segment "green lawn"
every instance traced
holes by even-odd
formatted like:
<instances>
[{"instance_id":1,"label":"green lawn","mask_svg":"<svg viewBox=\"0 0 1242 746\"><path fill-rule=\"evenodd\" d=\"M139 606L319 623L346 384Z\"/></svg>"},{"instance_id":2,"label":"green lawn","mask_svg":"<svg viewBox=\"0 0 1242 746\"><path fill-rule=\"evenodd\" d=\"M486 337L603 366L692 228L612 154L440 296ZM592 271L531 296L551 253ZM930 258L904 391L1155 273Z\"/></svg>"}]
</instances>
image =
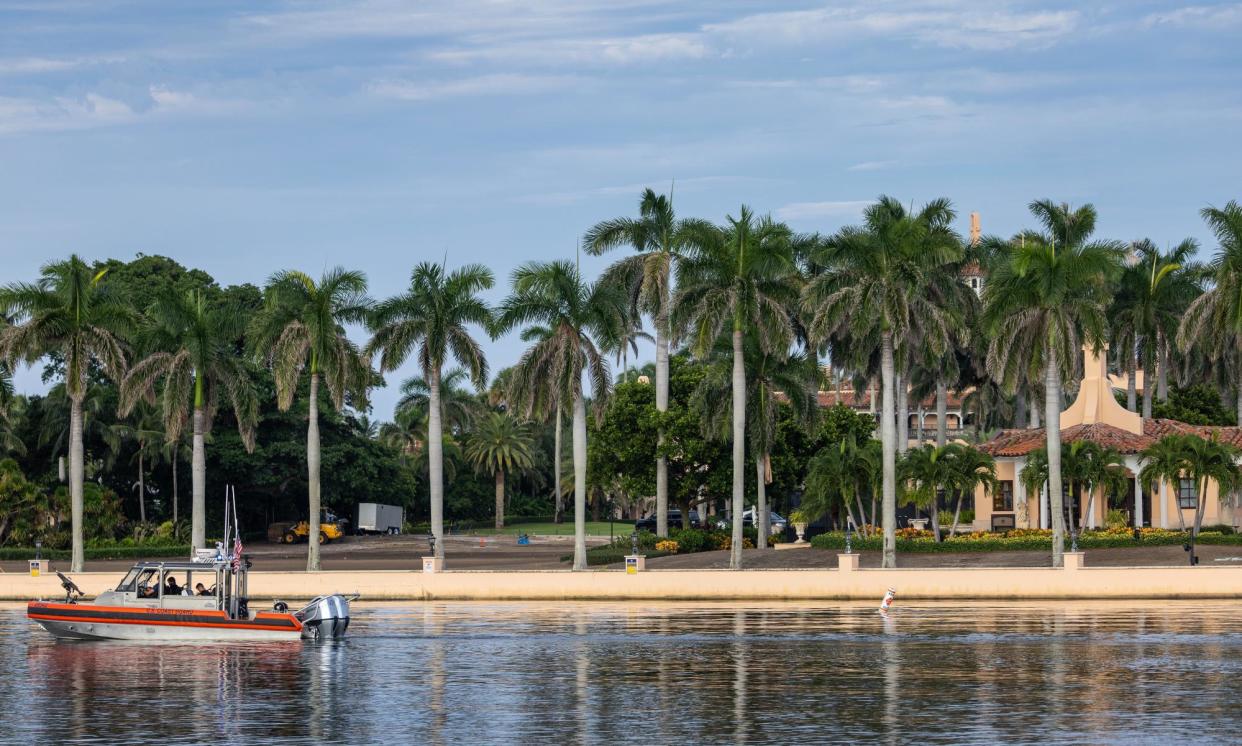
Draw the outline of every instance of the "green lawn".
<instances>
[{"instance_id":1,"label":"green lawn","mask_svg":"<svg viewBox=\"0 0 1242 746\"><path fill-rule=\"evenodd\" d=\"M516 535L520 533L525 533L531 535L574 535L574 525L571 520L560 524L550 522L532 523L524 523L507 526L499 530L489 527L478 526L472 533L483 535ZM614 535L629 535L633 529L633 523L617 521L611 524L605 521L587 521L586 526L586 534L596 536L610 536L610 524Z\"/></svg>"}]
</instances>

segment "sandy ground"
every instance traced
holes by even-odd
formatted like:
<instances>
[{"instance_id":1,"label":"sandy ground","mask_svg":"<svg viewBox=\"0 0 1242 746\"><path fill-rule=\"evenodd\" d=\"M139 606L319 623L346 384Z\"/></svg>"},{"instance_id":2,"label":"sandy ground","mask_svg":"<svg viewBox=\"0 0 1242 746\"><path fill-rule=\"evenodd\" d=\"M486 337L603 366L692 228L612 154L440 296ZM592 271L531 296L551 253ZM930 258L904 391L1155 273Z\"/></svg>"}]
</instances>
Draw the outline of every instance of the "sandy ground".
<instances>
[{"instance_id":1,"label":"sandy ground","mask_svg":"<svg viewBox=\"0 0 1242 746\"><path fill-rule=\"evenodd\" d=\"M446 568L454 570L545 570L566 569L570 566L559 558L573 552L572 537L533 537L531 546L518 546L513 536L477 537L450 537L446 541ZM411 570L421 567L421 557L429 551L425 536L376 537L349 537L323 547L322 567L326 570ZM1011 552L932 554L899 554L898 562L901 567L1031 567L1050 566L1050 558L1045 552L1017 551ZM1088 550L1086 554L1086 566L1179 566L1187 563L1186 554L1180 546ZM742 563L749 569L836 568L836 552L810 548L793 550L746 550ZM263 543L246 546L257 570L304 570L306 545L284 546ZM648 561L648 569L727 569L729 552L721 551L653 558ZM1203 566L1242 566L1242 546L1200 546L1198 552ZM86 571L122 572L132 565L132 560L87 561ZM862 567L880 567L879 552L862 552ZM6 572L25 572L27 568L24 562L2 562L0 568ZM607 542L606 538L588 538L588 546ZM66 569L68 561L53 562L54 569Z\"/></svg>"}]
</instances>

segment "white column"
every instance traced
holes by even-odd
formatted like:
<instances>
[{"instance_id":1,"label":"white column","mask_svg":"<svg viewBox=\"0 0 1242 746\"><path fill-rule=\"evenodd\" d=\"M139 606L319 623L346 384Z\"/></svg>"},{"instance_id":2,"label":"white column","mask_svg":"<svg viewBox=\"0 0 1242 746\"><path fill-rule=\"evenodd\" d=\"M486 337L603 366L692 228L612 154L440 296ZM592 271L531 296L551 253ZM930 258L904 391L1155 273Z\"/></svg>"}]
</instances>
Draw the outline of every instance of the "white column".
<instances>
[{"instance_id":1,"label":"white column","mask_svg":"<svg viewBox=\"0 0 1242 746\"><path fill-rule=\"evenodd\" d=\"M1142 482L1137 475L1134 477L1135 487L1135 507L1134 526L1138 528L1143 528L1144 498Z\"/></svg>"},{"instance_id":2,"label":"white column","mask_svg":"<svg viewBox=\"0 0 1242 746\"><path fill-rule=\"evenodd\" d=\"M1049 495L1046 482L1041 489L1040 502L1040 528L1045 530L1050 528L1050 516Z\"/></svg>"},{"instance_id":3,"label":"white column","mask_svg":"<svg viewBox=\"0 0 1242 746\"><path fill-rule=\"evenodd\" d=\"M1159 492L1160 502L1160 528L1169 528L1167 483L1161 479Z\"/></svg>"},{"instance_id":4,"label":"white column","mask_svg":"<svg viewBox=\"0 0 1242 746\"><path fill-rule=\"evenodd\" d=\"M1021 514L1026 516L1026 526L1015 526L1019 528L1029 528L1031 523L1024 482L1021 480L1021 468L1025 465L1021 462L1015 462L1014 496L1015 504L1015 516L1019 513L1018 506L1021 505Z\"/></svg>"}]
</instances>

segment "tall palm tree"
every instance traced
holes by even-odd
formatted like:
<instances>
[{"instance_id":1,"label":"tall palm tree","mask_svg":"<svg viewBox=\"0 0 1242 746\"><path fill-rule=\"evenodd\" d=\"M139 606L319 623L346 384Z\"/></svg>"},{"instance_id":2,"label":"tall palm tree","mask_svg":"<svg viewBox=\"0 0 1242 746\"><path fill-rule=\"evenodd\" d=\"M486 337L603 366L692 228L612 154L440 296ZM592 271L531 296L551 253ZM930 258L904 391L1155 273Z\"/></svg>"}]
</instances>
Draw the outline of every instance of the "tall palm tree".
<instances>
[{"instance_id":1,"label":"tall palm tree","mask_svg":"<svg viewBox=\"0 0 1242 746\"><path fill-rule=\"evenodd\" d=\"M746 400L746 419L749 441L756 468L756 511L755 526L758 531L758 548L767 549L770 520L765 486L770 479L770 455L776 436L776 431L782 399L789 405L798 421L809 424L816 412L819 371L813 358L805 354L788 355L786 351L765 352L753 333L744 337L743 351L747 373ZM721 336L706 374L692 397L692 407L702 413L706 431L724 435L729 432L731 395L732 339Z\"/></svg>"},{"instance_id":2,"label":"tall palm tree","mask_svg":"<svg viewBox=\"0 0 1242 746\"><path fill-rule=\"evenodd\" d=\"M251 348L273 371L279 410L286 411L291 406L303 373L309 374L307 449L308 495L308 521L310 526L318 526L321 508L319 406L321 378L326 385L333 405L337 411L343 408L347 392L364 399L370 379L369 363L345 334L344 324L365 322L371 302L366 296L366 279L363 273L337 267L324 273L318 283L306 273L287 269L271 276L265 290L265 306L252 323L249 336ZM320 568L319 531L311 530L308 534L307 572L317 572Z\"/></svg>"},{"instance_id":3,"label":"tall palm tree","mask_svg":"<svg viewBox=\"0 0 1242 746\"><path fill-rule=\"evenodd\" d=\"M879 349L882 395L880 427L884 461L882 493L883 567L896 567L896 416L895 412L897 357L908 359L916 348L933 355L946 353L963 324L948 296L958 283L943 283L944 267L958 261L962 252L960 239L950 227L955 214L948 199L935 200L916 212L907 210L896 200L885 195L865 210L863 226L846 228L825 244L817 261L826 270L808 283L803 296L803 308L810 318L811 335L820 338L847 336L857 340L875 340Z\"/></svg>"},{"instance_id":4,"label":"tall palm tree","mask_svg":"<svg viewBox=\"0 0 1242 746\"><path fill-rule=\"evenodd\" d=\"M799 509L812 521L827 514L838 506L844 508L849 521L865 537L870 535L868 526L875 518L869 519L862 501L862 492L873 490L879 471L879 458L871 444L879 444L871 439L860 446L852 435L824 448L809 461L803 499ZM853 507L857 507L857 516Z\"/></svg>"},{"instance_id":5,"label":"tall palm tree","mask_svg":"<svg viewBox=\"0 0 1242 746\"><path fill-rule=\"evenodd\" d=\"M899 478L906 484L905 494L907 503L929 511L935 541L941 541L941 530L938 515L940 494L953 484L956 473L953 455L961 447L955 444L940 446L925 444L907 452L898 465Z\"/></svg>"},{"instance_id":6,"label":"tall palm tree","mask_svg":"<svg viewBox=\"0 0 1242 746\"><path fill-rule=\"evenodd\" d=\"M134 459L137 463L137 480L135 486L138 494L140 523L146 523L146 468L159 458L164 440L164 433L157 414L151 406L139 406L128 422L118 423L121 437L134 441L136 448Z\"/></svg>"},{"instance_id":7,"label":"tall palm tree","mask_svg":"<svg viewBox=\"0 0 1242 746\"><path fill-rule=\"evenodd\" d=\"M1232 200L1222 208L1207 207L1200 213L1218 240L1219 246L1209 266L1214 286L1191 303L1180 323L1178 331L1178 345L1184 351L1196 346L1218 363L1218 369L1225 369L1224 363L1232 363L1228 366L1235 378L1233 383L1238 421L1242 425L1242 365L1238 364L1242 356L1242 204Z\"/></svg>"},{"instance_id":8,"label":"tall palm tree","mask_svg":"<svg viewBox=\"0 0 1242 746\"><path fill-rule=\"evenodd\" d=\"M480 345L470 332L470 324L489 329L493 320L491 311L478 294L493 286L493 272L481 265L467 265L447 273L442 265L423 261L412 270L409 291L378 303L370 323L374 334L366 349L368 354L380 353L380 372L392 371L414 353L428 389L428 454L431 525L437 558L443 559L443 414L441 392L443 366L450 356L468 370L476 387L482 388L487 382L487 361Z\"/></svg>"},{"instance_id":9,"label":"tall palm tree","mask_svg":"<svg viewBox=\"0 0 1242 746\"><path fill-rule=\"evenodd\" d=\"M122 339L132 326L132 312L107 290L104 272L95 272L76 254L67 260L44 265L38 282L9 284L0 289L0 313L12 320L0 333L0 356L11 368L19 361L32 364L46 355L59 355L63 380L70 403L69 445L72 549L71 571L81 572L84 561L83 513L84 509L84 465L82 404L87 392L88 372L96 364L111 378L118 379L125 373L126 357Z\"/></svg>"},{"instance_id":10,"label":"tall palm tree","mask_svg":"<svg viewBox=\"0 0 1242 746\"><path fill-rule=\"evenodd\" d=\"M209 304L200 290L181 293L166 291L151 304L141 337L143 348L152 351L129 371L121 385L120 414L126 417L142 398L154 403L159 386L165 437L171 442L178 442L188 419L192 422L192 489L191 544L196 549L205 547L206 436L221 397L225 397L236 418L239 433L247 451L253 451L258 413L257 397L251 375L239 350L245 324L245 311L231 304Z\"/></svg>"},{"instance_id":11,"label":"tall palm tree","mask_svg":"<svg viewBox=\"0 0 1242 746\"><path fill-rule=\"evenodd\" d=\"M749 208L743 205L737 217L729 216L724 227L698 223L687 228L687 252L680 265L679 288L674 301L675 329L686 330L693 353L702 358L710 352L728 323L732 334L732 380L731 391L732 419L733 517L730 568L740 569L742 563L747 380L744 341L747 332L754 334L762 350L775 356L787 352L794 338L790 309L797 300L796 268L791 245L792 234L788 227L766 216L757 218Z\"/></svg>"},{"instance_id":12,"label":"tall palm tree","mask_svg":"<svg viewBox=\"0 0 1242 746\"><path fill-rule=\"evenodd\" d=\"M613 283L586 283L573 263L565 261L527 263L513 273L513 292L502 304L497 315L496 334L504 333L525 324L540 330L531 346L513 368L510 395L517 410L528 416L543 409L549 401L572 403L572 417L575 523L574 570L587 569L585 538L587 443L586 400L583 384L584 373L590 384L597 413L602 411L611 383L611 372L601 348L619 336L618 321L623 315L624 298Z\"/></svg>"},{"instance_id":13,"label":"tall palm tree","mask_svg":"<svg viewBox=\"0 0 1242 746\"><path fill-rule=\"evenodd\" d=\"M614 263L605 274L604 282L618 281L629 290L632 307L647 313L654 319L656 349L655 394L657 412L667 412L669 395L669 350L673 334L671 323L672 296L675 265L685 250L687 227L701 222L677 220L673 209L671 196L659 195L647 188L641 195L638 218L617 218L600 222L586 233L584 241L587 252L598 255L624 244L631 246L637 254ZM656 500L657 536L668 536L668 482L666 457L656 456ZM664 443L663 429L658 431L658 444Z\"/></svg>"},{"instance_id":14,"label":"tall palm tree","mask_svg":"<svg viewBox=\"0 0 1242 746\"><path fill-rule=\"evenodd\" d=\"M465 453L466 459L479 471L493 474L495 482L495 528L500 529L504 527L505 487L505 474L531 469L534 462L532 451L533 443L528 426L507 413L492 412L478 421L467 442Z\"/></svg>"},{"instance_id":15,"label":"tall palm tree","mask_svg":"<svg viewBox=\"0 0 1242 746\"><path fill-rule=\"evenodd\" d=\"M956 535L964 496L969 494L973 495L981 487L985 495L992 493L997 485L996 463L992 456L974 447L950 444L953 449L948 457L953 465L947 489L955 495L955 510L950 532L951 537Z\"/></svg>"},{"instance_id":16,"label":"tall palm tree","mask_svg":"<svg viewBox=\"0 0 1242 746\"><path fill-rule=\"evenodd\" d=\"M1098 346L1105 342L1106 314L1112 280L1120 273L1122 246L1115 242L1089 240L1095 226L1096 210L1089 204L1075 210L1066 205L1044 200L1031 203L1030 210L1043 226L1044 232L1027 231L1009 248L1009 261L998 266L984 289L984 327L990 338L987 356L988 371L1010 391L1043 374L1046 444L1049 466L1048 487L1053 533L1052 559L1054 567L1063 565L1064 535L1060 426L1062 381L1072 376L1081 364L1083 344Z\"/></svg>"},{"instance_id":17,"label":"tall palm tree","mask_svg":"<svg viewBox=\"0 0 1242 746\"><path fill-rule=\"evenodd\" d=\"M1145 465L1139 475L1144 484L1167 482L1177 486L1183 478L1193 480L1196 488L1196 500L1195 517L1188 547L1190 565L1196 565L1195 544L1201 529L1206 506L1207 486L1209 481L1217 482L1219 499L1224 500L1242 485L1242 473L1239 469L1238 460L1242 455L1236 447L1219 441L1215 435L1207 439L1191 434L1170 434L1148 447L1142 454Z\"/></svg>"},{"instance_id":18,"label":"tall palm tree","mask_svg":"<svg viewBox=\"0 0 1242 746\"><path fill-rule=\"evenodd\" d=\"M442 374L440 385L440 399L443 416L442 425L455 432L465 432L483 413L483 406L476 395L462 384L469 383L470 373L463 368L453 367ZM430 404L430 386L423 376L415 376L406 379L401 386L401 396L396 405L396 412L428 412Z\"/></svg>"}]
</instances>

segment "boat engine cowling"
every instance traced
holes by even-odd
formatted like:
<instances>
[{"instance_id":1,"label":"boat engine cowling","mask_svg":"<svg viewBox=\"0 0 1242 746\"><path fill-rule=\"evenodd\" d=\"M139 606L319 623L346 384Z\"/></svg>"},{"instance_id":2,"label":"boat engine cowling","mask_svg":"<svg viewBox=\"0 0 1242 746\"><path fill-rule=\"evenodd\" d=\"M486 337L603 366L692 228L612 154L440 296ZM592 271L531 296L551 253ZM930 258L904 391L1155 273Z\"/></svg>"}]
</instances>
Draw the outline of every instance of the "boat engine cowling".
<instances>
[{"instance_id":1,"label":"boat engine cowling","mask_svg":"<svg viewBox=\"0 0 1242 746\"><path fill-rule=\"evenodd\" d=\"M315 640L339 638L344 636L349 625L350 619L349 603L352 598L339 594L317 597L293 615L303 623L302 638Z\"/></svg>"}]
</instances>

